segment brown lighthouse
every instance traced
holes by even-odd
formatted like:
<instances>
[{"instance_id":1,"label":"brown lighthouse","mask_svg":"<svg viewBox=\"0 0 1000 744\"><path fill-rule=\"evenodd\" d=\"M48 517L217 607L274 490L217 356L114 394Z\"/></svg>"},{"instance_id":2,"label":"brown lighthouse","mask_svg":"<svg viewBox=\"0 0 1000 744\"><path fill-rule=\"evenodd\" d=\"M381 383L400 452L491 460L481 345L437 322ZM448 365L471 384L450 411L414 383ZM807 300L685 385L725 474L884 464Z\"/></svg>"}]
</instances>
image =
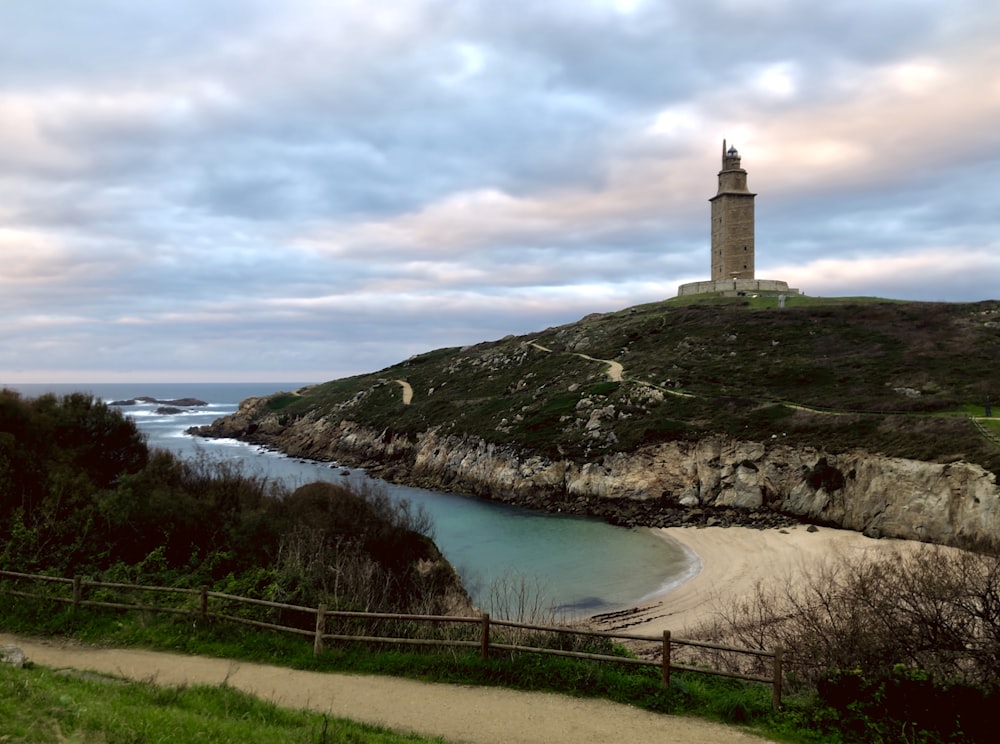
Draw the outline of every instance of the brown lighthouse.
<instances>
[{"instance_id":1,"label":"brown lighthouse","mask_svg":"<svg viewBox=\"0 0 1000 744\"><path fill-rule=\"evenodd\" d=\"M709 280L686 283L678 287L678 296L709 294L729 296L754 295L798 295L801 291L789 287L785 281L755 278L755 222L754 201L756 194L749 191L747 184L747 172L742 168L739 151L722 140L722 167L718 174L718 193L709 200L711 204L711 274Z\"/></svg>"},{"instance_id":2,"label":"brown lighthouse","mask_svg":"<svg viewBox=\"0 0 1000 744\"><path fill-rule=\"evenodd\" d=\"M722 142L722 168L718 174L718 193L710 199L711 205L711 277L712 281L729 280L754 280L754 237L755 233L754 200L756 195L747 189L747 172L741 166L740 156L735 147L726 148L726 140Z\"/></svg>"}]
</instances>

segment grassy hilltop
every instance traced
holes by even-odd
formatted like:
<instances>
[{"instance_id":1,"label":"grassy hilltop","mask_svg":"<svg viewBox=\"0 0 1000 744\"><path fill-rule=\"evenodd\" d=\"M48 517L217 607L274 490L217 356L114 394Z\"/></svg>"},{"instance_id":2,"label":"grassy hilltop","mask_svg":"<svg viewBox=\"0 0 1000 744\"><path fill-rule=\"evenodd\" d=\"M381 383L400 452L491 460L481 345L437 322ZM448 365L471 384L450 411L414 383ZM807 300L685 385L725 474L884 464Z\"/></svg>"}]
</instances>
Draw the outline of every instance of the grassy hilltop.
<instances>
[{"instance_id":1,"label":"grassy hilltop","mask_svg":"<svg viewBox=\"0 0 1000 744\"><path fill-rule=\"evenodd\" d=\"M696 438L721 433L748 440L773 440L836 452L859 448L885 455L940 462L966 460L1000 473L999 421L972 421L969 416L982 417L987 399L992 393L1000 416L1000 301L956 304L901 302L866 298L790 298L782 309L774 297L740 298L678 298L585 318L575 323L462 348L446 348L415 356L378 372L346 378L271 397L266 407L286 424L304 416L346 420L411 436L433 427L448 433L468 434L544 456L583 460L659 441ZM404 403L404 381L412 390L412 400Z\"/></svg>"}]
</instances>

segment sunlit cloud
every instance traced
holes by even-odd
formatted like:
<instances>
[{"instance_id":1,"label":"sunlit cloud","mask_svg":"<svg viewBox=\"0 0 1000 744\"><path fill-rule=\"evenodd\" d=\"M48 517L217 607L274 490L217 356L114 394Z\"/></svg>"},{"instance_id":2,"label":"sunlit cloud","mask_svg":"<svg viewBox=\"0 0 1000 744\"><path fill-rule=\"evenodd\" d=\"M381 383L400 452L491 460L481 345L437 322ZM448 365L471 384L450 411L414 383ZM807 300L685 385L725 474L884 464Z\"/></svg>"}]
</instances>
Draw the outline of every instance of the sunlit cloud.
<instances>
[{"instance_id":1,"label":"sunlit cloud","mask_svg":"<svg viewBox=\"0 0 1000 744\"><path fill-rule=\"evenodd\" d=\"M794 282L809 294L821 296L837 296L878 293L894 289L892 297L925 300L955 299L953 288L974 283L974 277L983 273L992 276L1000 276L1000 255L997 250L956 252L951 247L941 247L903 255L846 259L821 259L798 266L787 265L776 267L776 274L794 278ZM928 278L936 279L936 289L928 287Z\"/></svg>"},{"instance_id":2,"label":"sunlit cloud","mask_svg":"<svg viewBox=\"0 0 1000 744\"><path fill-rule=\"evenodd\" d=\"M793 97L798 91L799 85L797 67L793 62L784 61L767 65L758 71L753 77L750 82L752 89L759 93L779 99L785 99Z\"/></svg>"}]
</instances>

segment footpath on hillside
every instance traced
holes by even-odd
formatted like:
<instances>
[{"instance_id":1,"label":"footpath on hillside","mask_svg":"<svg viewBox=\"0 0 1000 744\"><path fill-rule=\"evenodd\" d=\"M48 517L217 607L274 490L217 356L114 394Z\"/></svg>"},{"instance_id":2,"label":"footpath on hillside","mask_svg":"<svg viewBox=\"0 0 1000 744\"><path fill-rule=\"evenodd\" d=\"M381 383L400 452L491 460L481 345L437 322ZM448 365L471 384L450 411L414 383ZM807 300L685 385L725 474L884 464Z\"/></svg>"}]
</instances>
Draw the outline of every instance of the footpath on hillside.
<instances>
[{"instance_id":1,"label":"footpath on hillside","mask_svg":"<svg viewBox=\"0 0 1000 744\"><path fill-rule=\"evenodd\" d=\"M45 639L23 638L0 634L0 644L20 647L30 662L54 669L74 669L164 685L229 685L288 708L303 709L458 742L481 744L604 744L608 742L656 742L663 744L758 744L764 740L731 727L691 718L658 714L604 700L490 687L429 683L391 677L312 672L231 660L131 649L103 648Z\"/></svg>"}]
</instances>

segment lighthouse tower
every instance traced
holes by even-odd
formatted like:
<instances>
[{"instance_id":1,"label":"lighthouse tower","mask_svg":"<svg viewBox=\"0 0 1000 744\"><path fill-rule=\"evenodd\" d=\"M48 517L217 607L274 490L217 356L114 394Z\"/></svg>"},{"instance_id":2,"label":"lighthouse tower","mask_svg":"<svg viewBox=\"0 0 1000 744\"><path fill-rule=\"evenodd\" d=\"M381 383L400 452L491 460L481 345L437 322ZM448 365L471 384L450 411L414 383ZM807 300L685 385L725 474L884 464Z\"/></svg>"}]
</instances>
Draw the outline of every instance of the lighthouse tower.
<instances>
[{"instance_id":1,"label":"lighthouse tower","mask_svg":"<svg viewBox=\"0 0 1000 744\"><path fill-rule=\"evenodd\" d=\"M724 139L722 145L722 168L718 174L718 192L709 200L711 204L711 273L709 281L699 281L682 284L678 289L678 296L709 294L728 296L764 295L798 295L801 290L789 288L785 281L755 278L755 224L754 201L756 194L749 191L747 184L747 172L742 168L740 155L735 147L728 147Z\"/></svg>"},{"instance_id":2,"label":"lighthouse tower","mask_svg":"<svg viewBox=\"0 0 1000 744\"><path fill-rule=\"evenodd\" d=\"M754 237L755 233L754 200L756 194L749 192L747 185L747 172L741 166L740 156L735 147L726 148L726 140L722 142L722 168L718 174L718 192L711 200L711 280L754 280Z\"/></svg>"}]
</instances>

